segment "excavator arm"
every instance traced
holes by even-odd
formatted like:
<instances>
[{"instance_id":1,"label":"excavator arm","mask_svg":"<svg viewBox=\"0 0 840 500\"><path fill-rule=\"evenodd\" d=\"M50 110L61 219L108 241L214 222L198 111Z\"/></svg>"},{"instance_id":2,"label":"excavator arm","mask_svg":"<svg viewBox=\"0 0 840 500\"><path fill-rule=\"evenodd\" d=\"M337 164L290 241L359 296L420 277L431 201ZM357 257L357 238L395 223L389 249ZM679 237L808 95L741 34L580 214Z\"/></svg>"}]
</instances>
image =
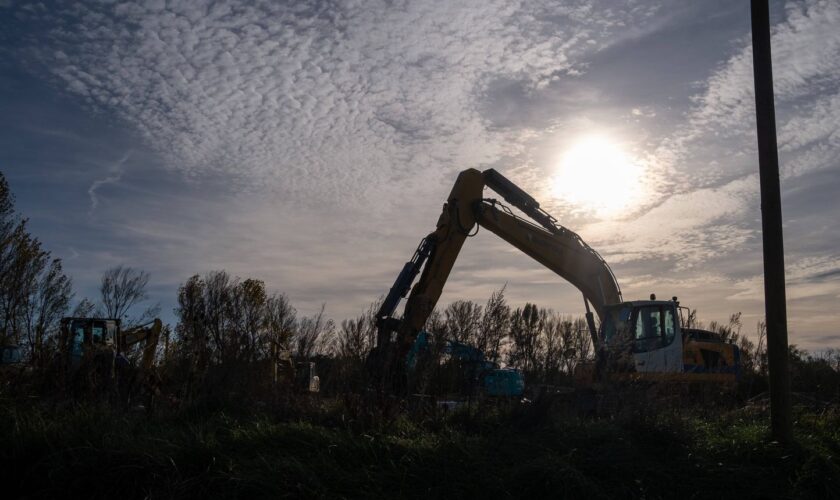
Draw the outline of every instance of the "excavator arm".
<instances>
[{"instance_id":1,"label":"excavator arm","mask_svg":"<svg viewBox=\"0 0 840 500\"><path fill-rule=\"evenodd\" d=\"M377 344L368 357L369 370L374 378L383 385L396 382L404 372L405 358L419 332L435 307L460 250L476 223L473 204L481 198L485 183L481 171L470 169L460 173L444 206L435 231L424 238L411 260L405 264L377 313ZM394 315L400 299L408 295L410 291L402 317L398 318ZM422 273L418 282L411 286L422 268Z\"/></svg>"},{"instance_id":2,"label":"excavator arm","mask_svg":"<svg viewBox=\"0 0 840 500\"><path fill-rule=\"evenodd\" d=\"M119 350L123 351L130 346L140 342L144 342L143 352L141 360L141 367L145 370L149 370L153 365L157 346L162 328L162 324L161 320L156 318L152 321L144 325L138 326L121 332L119 340Z\"/></svg>"},{"instance_id":3,"label":"excavator arm","mask_svg":"<svg viewBox=\"0 0 840 500\"><path fill-rule=\"evenodd\" d=\"M620 303L622 299L618 283L606 262L575 233L559 225L531 196L493 169L481 172L473 168L460 173L444 206L435 231L425 238L412 259L404 267L377 314L378 337L376 350L371 354L379 377L387 378L402 371L402 361L436 305L462 246L478 225L489 230L571 283L583 293L590 331L597 346L594 320L589 310L590 303L599 317L603 320L606 305ZM530 221L516 215L499 201L482 197L485 186L493 190L528 217ZM401 320L393 316L399 301L410 291ZM422 268L420 279L412 289L411 284Z\"/></svg>"},{"instance_id":4,"label":"excavator arm","mask_svg":"<svg viewBox=\"0 0 840 500\"><path fill-rule=\"evenodd\" d=\"M574 234L569 231L565 234L553 234L517 216L495 203L484 201L479 205L480 212L478 223L568 281L581 291L587 302L592 304L598 317L603 318L605 306L621 302L621 295L617 284L606 263Z\"/></svg>"}]
</instances>

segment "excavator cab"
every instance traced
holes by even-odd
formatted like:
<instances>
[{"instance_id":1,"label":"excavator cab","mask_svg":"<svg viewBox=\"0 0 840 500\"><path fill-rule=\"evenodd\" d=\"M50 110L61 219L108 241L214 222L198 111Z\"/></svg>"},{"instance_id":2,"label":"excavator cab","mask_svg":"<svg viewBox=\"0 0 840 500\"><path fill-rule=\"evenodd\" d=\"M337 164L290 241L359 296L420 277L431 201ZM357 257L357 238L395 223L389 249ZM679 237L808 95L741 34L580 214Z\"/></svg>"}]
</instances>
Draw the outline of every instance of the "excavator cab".
<instances>
[{"instance_id":1,"label":"excavator cab","mask_svg":"<svg viewBox=\"0 0 840 500\"><path fill-rule=\"evenodd\" d=\"M615 358L624 355L632 358L632 370L638 372L648 372L665 373L682 371L682 338L677 313L678 301L658 301L653 297L648 301L635 301L606 306L601 333L607 351Z\"/></svg>"},{"instance_id":2,"label":"excavator cab","mask_svg":"<svg viewBox=\"0 0 840 500\"><path fill-rule=\"evenodd\" d=\"M8 345L0 347L0 366L11 366L18 365L23 363L23 350L17 345Z\"/></svg>"},{"instance_id":3,"label":"excavator cab","mask_svg":"<svg viewBox=\"0 0 840 500\"><path fill-rule=\"evenodd\" d=\"M78 367L86 355L97 349L113 347L120 332L120 321L116 319L82 318L63 318L61 322L61 333L60 337L63 348L67 354L69 367L73 369Z\"/></svg>"},{"instance_id":4,"label":"excavator cab","mask_svg":"<svg viewBox=\"0 0 840 500\"><path fill-rule=\"evenodd\" d=\"M129 347L140 342L144 342L144 348L142 364L144 369L150 368L154 360L154 354L159 338L162 327L161 321L156 319L145 325L123 330L119 319L109 318L76 318L68 317L61 320L60 339L62 349L70 370L78 368L83 359L93 356L99 353L110 353L123 358Z\"/></svg>"},{"instance_id":5,"label":"excavator cab","mask_svg":"<svg viewBox=\"0 0 840 500\"><path fill-rule=\"evenodd\" d=\"M679 319L679 303L675 297L669 301L657 301L653 295L649 301L635 301L606 306L600 333L610 370L619 373L635 373L634 378L694 382L711 382L732 385L740 376L740 352L738 346L721 340L715 333L694 328L684 328Z\"/></svg>"}]
</instances>

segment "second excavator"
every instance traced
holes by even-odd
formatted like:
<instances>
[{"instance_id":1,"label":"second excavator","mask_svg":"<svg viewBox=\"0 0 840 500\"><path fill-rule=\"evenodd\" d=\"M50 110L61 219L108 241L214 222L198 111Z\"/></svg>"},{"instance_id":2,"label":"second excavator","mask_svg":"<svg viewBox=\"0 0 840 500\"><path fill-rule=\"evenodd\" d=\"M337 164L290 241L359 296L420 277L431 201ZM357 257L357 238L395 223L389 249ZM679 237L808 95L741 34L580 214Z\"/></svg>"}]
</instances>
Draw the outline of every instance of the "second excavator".
<instances>
[{"instance_id":1,"label":"second excavator","mask_svg":"<svg viewBox=\"0 0 840 500\"><path fill-rule=\"evenodd\" d=\"M150 393L156 391L154 367L157 348L163 327L161 320L156 318L148 323L125 329L121 328L121 320L113 318L80 318L66 317L61 320L59 341L60 345L60 353L59 358L63 377L71 390L95 394L115 390L129 397L134 387ZM138 364L130 360L129 351L135 346L143 345Z\"/></svg>"},{"instance_id":2,"label":"second excavator","mask_svg":"<svg viewBox=\"0 0 840 500\"><path fill-rule=\"evenodd\" d=\"M371 373L383 389L406 391L405 369L406 357L440 298L445 283L465 241L479 225L492 232L569 282L582 292L588 328L596 354L593 377L599 377L607 370L632 373L635 377L689 381L732 382L738 377L739 354L737 346L713 340L702 332L682 327L679 320L680 306L675 296L672 300L657 300L653 294L649 300L624 301L615 275L603 258L574 232L562 226L527 193L494 169L484 170L468 169L460 173L443 208L435 231L424 237L411 260L405 264L377 313L377 343L368 360ZM395 315L400 299L408 297L401 317ZM484 196L485 187L500 195L504 201ZM510 207L517 209L523 215L517 215Z\"/></svg>"}]
</instances>

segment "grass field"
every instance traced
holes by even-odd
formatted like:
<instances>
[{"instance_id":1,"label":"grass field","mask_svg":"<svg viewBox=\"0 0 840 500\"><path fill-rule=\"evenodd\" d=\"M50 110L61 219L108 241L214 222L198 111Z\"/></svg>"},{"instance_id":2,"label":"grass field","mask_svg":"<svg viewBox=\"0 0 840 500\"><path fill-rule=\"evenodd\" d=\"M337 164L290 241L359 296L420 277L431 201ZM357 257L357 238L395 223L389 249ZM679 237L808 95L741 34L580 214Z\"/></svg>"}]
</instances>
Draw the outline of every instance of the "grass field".
<instances>
[{"instance_id":1,"label":"grass field","mask_svg":"<svg viewBox=\"0 0 840 500\"><path fill-rule=\"evenodd\" d=\"M766 418L761 411L736 410L710 417L694 412L673 412L606 419L586 419L551 416L535 419L525 411L476 415L461 413L446 418L416 422L402 416L365 427L342 412L340 405L325 405L304 418L274 417L265 412L192 410L151 417L143 412L121 412L89 406L46 406L42 403L21 404L3 401L0 419L4 497L48 498L73 497L139 498L370 497L397 498L540 498L832 498L840 482L840 417L832 411L799 413L796 427L797 445L787 449L767 440Z\"/></svg>"}]
</instances>

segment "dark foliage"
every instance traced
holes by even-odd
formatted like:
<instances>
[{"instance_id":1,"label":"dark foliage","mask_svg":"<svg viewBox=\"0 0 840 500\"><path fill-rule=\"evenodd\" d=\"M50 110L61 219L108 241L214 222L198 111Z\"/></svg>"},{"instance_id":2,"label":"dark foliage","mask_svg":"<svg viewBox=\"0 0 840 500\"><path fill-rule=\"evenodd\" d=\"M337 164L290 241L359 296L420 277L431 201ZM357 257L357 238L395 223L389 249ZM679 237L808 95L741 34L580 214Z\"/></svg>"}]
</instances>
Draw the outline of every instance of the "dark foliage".
<instances>
[{"instance_id":1,"label":"dark foliage","mask_svg":"<svg viewBox=\"0 0 840 500\"><path fill-rule=\"evenodd\" d=\"M26 220L17 215L14 209L14 200L5 177L0 172L0 345L19 345L27 353L30 364L40 367L50 359L55 349L55 339L59 320L66 312L73 295L71 281L63 272L60 259L51 259L49 252L43 249L40 241L29 233Z\"/></svg>"}]
</instances>

